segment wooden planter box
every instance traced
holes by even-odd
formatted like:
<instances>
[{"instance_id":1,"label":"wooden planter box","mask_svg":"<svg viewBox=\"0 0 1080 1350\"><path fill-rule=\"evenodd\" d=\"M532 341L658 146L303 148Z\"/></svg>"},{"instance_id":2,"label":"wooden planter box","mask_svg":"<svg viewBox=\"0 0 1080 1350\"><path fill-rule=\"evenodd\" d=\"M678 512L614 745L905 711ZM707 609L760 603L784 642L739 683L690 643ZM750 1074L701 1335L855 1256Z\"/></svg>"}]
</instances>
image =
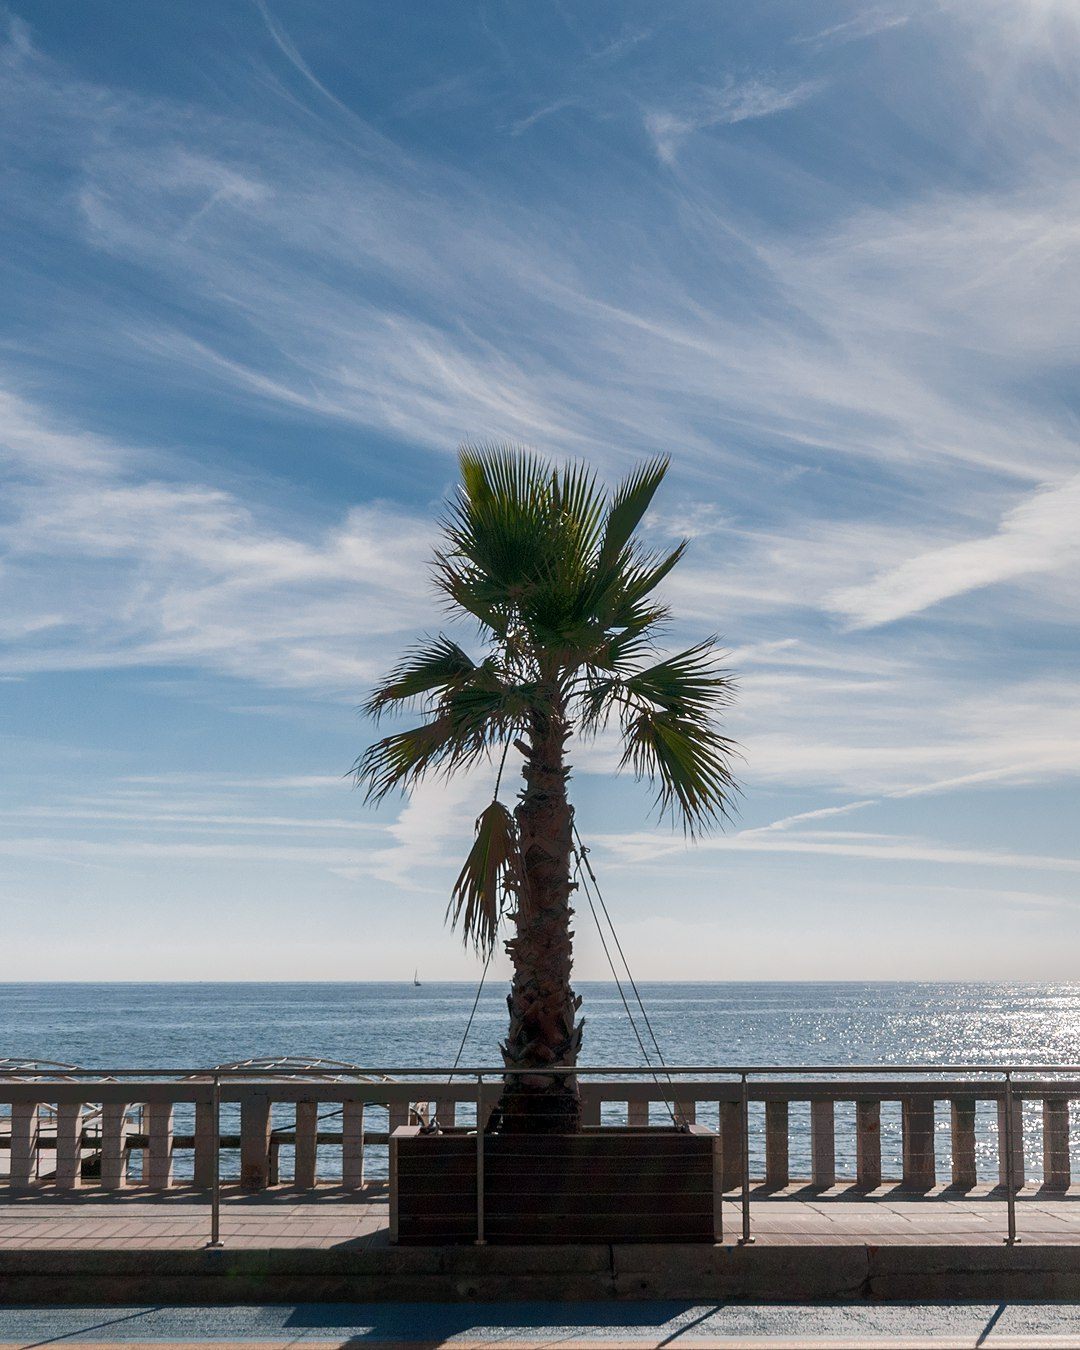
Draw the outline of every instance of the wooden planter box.
<instances>
[{"instance_id":1,"label":"wooden planter box","mask_svg":"<svg viewBox=\"0 0 1080 1350\"><path fill-rule=\"evenodd\" d=\"M721 1235L719 1139L715 1132L693 1125L687 1133L671 1128L587 1128L577 1135L486 1135L483 1140L484 1238L491 1243L656 1242L715 1242ZM476 1133L452 1130L441 1134L421 1134L417 1126L395 1128L390 1139L390 1240L404 1245L475 1242L478 1225L477 1178L478 1151Z\"/></svg>"}]
</instances>

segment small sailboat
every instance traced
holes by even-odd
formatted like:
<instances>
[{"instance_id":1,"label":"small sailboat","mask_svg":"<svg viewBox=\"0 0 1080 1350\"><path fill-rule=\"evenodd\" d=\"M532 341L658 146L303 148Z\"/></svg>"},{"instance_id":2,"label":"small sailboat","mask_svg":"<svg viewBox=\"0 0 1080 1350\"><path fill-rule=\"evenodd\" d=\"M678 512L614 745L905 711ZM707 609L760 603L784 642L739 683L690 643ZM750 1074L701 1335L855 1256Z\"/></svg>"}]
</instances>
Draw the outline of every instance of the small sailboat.
<instances>
[{"instance_id":1,"label":"small sailboat","mask_svg":"<svg viewBox=\"0 0 1080 1350\"><path fill-rule=\"evenodd\" d=\"M414 987L421 987L421 982L418 977L418 968L414 972L414 976L413 983Z\"/></svg>"}]
</instances>

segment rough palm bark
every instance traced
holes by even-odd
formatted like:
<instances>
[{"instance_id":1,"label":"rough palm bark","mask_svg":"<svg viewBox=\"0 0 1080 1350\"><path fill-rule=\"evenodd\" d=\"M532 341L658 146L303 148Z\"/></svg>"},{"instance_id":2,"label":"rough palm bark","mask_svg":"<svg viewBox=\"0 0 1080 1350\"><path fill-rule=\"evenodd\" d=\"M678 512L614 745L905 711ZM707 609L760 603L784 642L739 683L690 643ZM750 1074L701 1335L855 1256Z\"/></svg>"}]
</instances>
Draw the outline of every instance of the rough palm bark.
<instances>
[{"instance_id":1,"label":"rough palm bark","mask_svg":"<svg viewBox=\"0 0 1080 1350\"><path fill-rule=\"evenodd\" d=\"M584 1025L576 1018L581 1002L571 987L573 956L571 859L573 812L567 797L568 768L564 749L571 733L561 712L550 718L535 717L530 744L522 743L524 788L515 812L518 831L521 869L512 919L516 934L504 944L514 967L509 1001L510 1028L502 1050L507 1069L520 1070L576 1065ZM493 1125L506 1132L567 1132L580 1127L580 1103L574 1075L530 1074L508 1073Z\"/></svg>"}]
</instances>

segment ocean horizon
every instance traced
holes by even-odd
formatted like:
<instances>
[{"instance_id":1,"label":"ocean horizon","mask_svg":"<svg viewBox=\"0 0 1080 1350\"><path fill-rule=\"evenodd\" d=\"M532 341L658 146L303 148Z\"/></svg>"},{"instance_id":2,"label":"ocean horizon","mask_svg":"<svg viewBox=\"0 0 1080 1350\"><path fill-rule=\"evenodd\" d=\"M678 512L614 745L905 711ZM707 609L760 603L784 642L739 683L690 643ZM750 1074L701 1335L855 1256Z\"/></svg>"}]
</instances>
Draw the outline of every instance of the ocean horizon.
<instances>
[{"instance_id":1,"label":"ocean horizon","mask_svg":"<svg viewBox=\"0 0 1080 1350\"><path fill-rule=\"evenodd\" d=\"M87 1067L200 1066L264 1056L314 1056L367 1065L450 1065L461 1049L463 1063L495 1064L506 1012L506 983L488 979L464 1047L461 1042L476 993L475 981L300 981L0 982L0 1057L27 1056ZM1080 982L986 981L687 981L638 981L642 999L665 1062L684 1066L945 1063L1074 1064L1080 1056ZM615 984L583 980L576 985L585 1021L583 1063L646 1066ZM639 1029L655 1062L655 1053L639 1015Z\"/></svg>"}]
</instances>

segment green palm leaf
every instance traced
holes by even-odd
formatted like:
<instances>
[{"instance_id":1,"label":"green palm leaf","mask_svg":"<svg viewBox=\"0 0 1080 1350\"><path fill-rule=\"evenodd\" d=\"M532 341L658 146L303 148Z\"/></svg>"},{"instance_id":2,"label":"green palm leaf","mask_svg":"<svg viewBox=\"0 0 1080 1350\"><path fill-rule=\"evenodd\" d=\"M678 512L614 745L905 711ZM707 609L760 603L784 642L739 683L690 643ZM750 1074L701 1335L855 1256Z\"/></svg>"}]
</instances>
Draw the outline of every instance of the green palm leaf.
<instances>
[{"instance_id":1,"label":"green palm leaf","mask_svg":"<svg viewBox=\"0 0 1080 1350\"><path fill-rule=\"evenodd\" d=\"M476 673L477 666L459 645L442 635L413 649L390 673L384 682L372 692L364 705L364 713L376 719L394 705L412 702L426 695L453 687Z\"/></svg>"},{"instance_id":2,"label":"green palm leaf","mask_svg":"<svg viewBox=\"0 0 1080 1350\"><path fill-rule=\"evenodd\" d=\"M450 773L476 763L497 746L517 745L528 756L549 740L553 726L592 735L616 712L624 735L623 765L655 785L660 810L672 812L692 834L726 818L737 791L731 767L737 749L719 730L715 716L734 699L734 681L716 662L714 640L704 641L672 656L657 657L658 636L670 611L654 593L683 557L686 540L666 552L644 548L636 533L669 468L666 455L641 464L606 498L589 465L554 466L537 454L505 445L464 446L460 454L461 483L442 520L444 541L435 558L435 582L450 612L476 621L485 653L476 661L448 635L428 639L406 655L368 699L365 710L377 716L418 704L427 716L421 725L396 731L369 747L354 767L357 780L376 801L397 787L407 790L428 773ZM490 940L498 888L507 886L514 824L505 808L492 806L478 820L476 843L454 889L450 916L472 940Z\"/></svg>"},{"instance_id":3,"label":"green palm leaf","mask_svg":"<svg viewBox=\"0 0 1080 1350\"><path fill-rule=\"evenodd\" d=\"M706 831L730 816L738 789L729 762L738 752L734 743L693 719L660 709L640 710L625 722L623 765L631 767L637 778L650 781L657 786L656 804L661 813L669 812L681 818L685 829L692 835Z\"/></svg>"},{"instance_id":4,"label":"green palm leaf","mask_svg":"<svg viewBox=\"0 0 1080 1350\"><path fill-rule=\"evenodd\" d=\"M476 820L474 843L453 888L447 916L452 928L461 932L464 941L485 956L494 949L499 924L507 899L516 889L520 874L520 861L516 826L512 815L500 801L494 799Z\"/></svg>"}]
</instances>

